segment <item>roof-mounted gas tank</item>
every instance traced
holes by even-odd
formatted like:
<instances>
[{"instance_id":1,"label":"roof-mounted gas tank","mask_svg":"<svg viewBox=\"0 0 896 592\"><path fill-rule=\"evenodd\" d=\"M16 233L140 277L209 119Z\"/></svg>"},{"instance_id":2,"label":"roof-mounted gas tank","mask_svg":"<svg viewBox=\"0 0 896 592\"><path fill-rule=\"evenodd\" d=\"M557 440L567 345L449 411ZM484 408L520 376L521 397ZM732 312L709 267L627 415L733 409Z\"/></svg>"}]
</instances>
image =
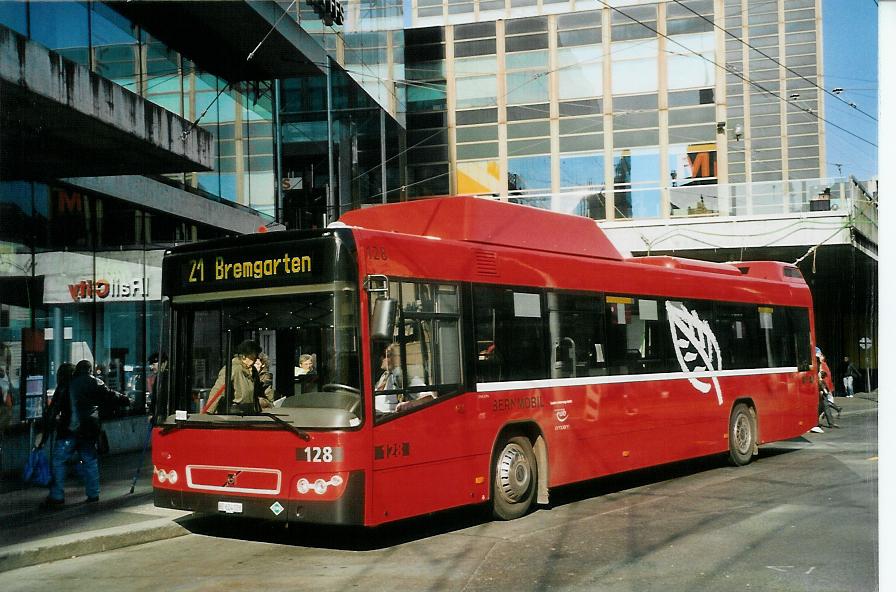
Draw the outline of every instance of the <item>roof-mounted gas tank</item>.
<instances>
[{"instance_id":1,"label":"roof-mounted gas tank","mask_svg":"<svg viewBox=\"0 0 896 592\"><path fill-rule=\"evenodd\" d=\"M593 220L579 216L557 213L537 208L481 198L461 196L457 197L434 198L378 206L350 211L342 215L340 222L352 227L484 244L584 256L622 261L623 257Z\"/></svg>"},{"instance_id":2,"label":"roof-mounted gas tank","mask_svg":"<svg viewBox=\"0 0 896 592\"><path fill-rule=\"evenodd\" d=\"M739 269L742 274L750 277L801 284L806 283L800 271L795 265L787 263L771 261L749 261L745 262L738 262L731 264Z\"/></svg>"},{"instance_id":3,"label":"roof-mounted gas tank","mask_svg":"<svg viewBox=\"0 0 896 592\"><path fill-rule=\"evenodd\" d=\"M708 273L716 273L728 275L739 276L742 272L734 265L726 263L719 263L669 256L645 256L628 259L629 262L653 265L678 270L696 271Z\"/></svg>"}]
</instances>

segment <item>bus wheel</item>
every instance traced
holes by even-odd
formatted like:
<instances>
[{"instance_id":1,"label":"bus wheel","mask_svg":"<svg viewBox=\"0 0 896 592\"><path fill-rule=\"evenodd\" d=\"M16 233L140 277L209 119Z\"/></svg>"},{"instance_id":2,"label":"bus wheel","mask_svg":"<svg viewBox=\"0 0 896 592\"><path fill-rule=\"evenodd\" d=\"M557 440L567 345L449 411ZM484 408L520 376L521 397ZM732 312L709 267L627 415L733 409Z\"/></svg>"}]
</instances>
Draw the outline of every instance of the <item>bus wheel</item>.
<instances>
[{"instance_id":1,"label":"bus wheel","mask_svg":"<svg viewBox=\"0 0 896 592\"><path fill-rule=\"evenodd\" d=\"M516 519L526 514L531 507L537 488L537 465L531 444L527 438L517 436L505 441L495 459L492 497L493 501L493 513L495 517L504 520Z\"/></svg>"},{"instance_id":2,"label":"bus wheel","mask_svg":"<svg viewBox=\"0 0 896 592\"><path fill-rule=\"evenodd\" d=\"M757 440L756 425L753 411L747 404L739 403L734 408L731 415L729 425L729 456L733 464L740 466L748 464L752 459Z\"/></svg>"}]
</instances>

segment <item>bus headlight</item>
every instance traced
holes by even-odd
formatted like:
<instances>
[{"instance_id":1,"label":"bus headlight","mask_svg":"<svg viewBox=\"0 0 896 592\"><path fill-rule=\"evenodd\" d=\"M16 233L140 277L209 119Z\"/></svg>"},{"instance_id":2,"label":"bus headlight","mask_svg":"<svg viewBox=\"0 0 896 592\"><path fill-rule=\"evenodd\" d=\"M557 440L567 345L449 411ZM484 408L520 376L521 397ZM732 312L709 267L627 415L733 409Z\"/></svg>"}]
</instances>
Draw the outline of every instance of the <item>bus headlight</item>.
<instances>
[{"instance_id":1,"label":"bus headlight","mask_svg":"<svg viewBox=\"0 0 896 592\"><path fill-rule=\"evenodd\" d=\"M177 483L179 477L178 473L174 470L166 471L162 468L154 467L154 471L157 478L160 483L164 483L168 482L173 485Z\"/></svg>"},{"instance_id":2,"label":"bus headlight","mask_svg":"<svg viewBox=\"0 0 896 592\"><path fill-rule=\"evenodd\" d=\"M325 495L330 487L337 488L344 484L344 478L337 474L326 480L323 478L316 478L313 482L306 477L299 478L296 485L298 493L303 495L312 491L318 495Z\"/></svg>"}]
</instances>

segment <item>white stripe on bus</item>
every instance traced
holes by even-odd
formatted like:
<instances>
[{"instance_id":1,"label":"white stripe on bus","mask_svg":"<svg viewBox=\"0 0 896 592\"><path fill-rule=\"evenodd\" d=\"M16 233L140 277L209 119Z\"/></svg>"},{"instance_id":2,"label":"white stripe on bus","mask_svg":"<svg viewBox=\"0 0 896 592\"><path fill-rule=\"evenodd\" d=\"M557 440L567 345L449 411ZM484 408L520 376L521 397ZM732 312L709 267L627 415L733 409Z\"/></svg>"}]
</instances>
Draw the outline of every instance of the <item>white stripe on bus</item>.
<instances>
[{"instance_id":1,"label":"white stripe on bus","mask_svg":"<svg viewBox=\"0 0 896 592\"><path fill-rule=\"evenodd\" d=\"M718 378L736 376L750 376L793 373L797 372L797 367L709 371L688 373L678 372L605 376L595 376L553 379L525 380L482 383L477 383L477 392L493 392L556 387L583 386L640 382L649 382L665 380L685 380L693 378Z\"/></svg>"}]
</instances>

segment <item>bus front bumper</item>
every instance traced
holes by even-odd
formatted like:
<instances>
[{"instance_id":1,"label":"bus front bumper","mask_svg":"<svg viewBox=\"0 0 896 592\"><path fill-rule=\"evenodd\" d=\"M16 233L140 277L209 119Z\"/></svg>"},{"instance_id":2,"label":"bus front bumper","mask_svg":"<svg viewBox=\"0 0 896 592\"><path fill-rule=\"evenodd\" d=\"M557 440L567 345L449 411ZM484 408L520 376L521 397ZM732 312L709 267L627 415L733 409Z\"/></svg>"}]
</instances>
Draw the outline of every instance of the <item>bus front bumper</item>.
<instances>
[{"instance_id":1,"label":"bus front bumper","mask_svg":"<svg viewBox=\"0 0 896 592\"><path fill-rule=\"evenodd\" d=\"M272 521L317 524L364 525L364 471L351 472L345 491L339 498L331 501L323 501L306 498L255 497L232 495L220 495L216 493L185 491L154 486L154 506L175 509L204 514L216 514L238 516Z\"/></svg>"}]
</instances>

